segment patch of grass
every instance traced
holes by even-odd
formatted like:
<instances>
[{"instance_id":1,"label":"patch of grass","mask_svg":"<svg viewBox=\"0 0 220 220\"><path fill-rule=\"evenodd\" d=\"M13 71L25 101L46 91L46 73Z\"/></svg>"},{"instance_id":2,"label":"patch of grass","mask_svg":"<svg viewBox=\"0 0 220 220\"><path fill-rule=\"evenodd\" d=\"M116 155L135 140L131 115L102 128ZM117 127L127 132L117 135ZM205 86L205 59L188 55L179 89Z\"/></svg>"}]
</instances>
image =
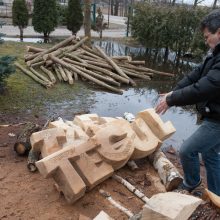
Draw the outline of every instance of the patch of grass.
<instances>
[{"instance_id":1,"label":"patch of grass","mask_svg":"<svg viewBox=\"0 0 220 220\"><path fill-rule=\"evenodd\" d=\"M82 110L83 106L80 104L85 102L85 109L87 104L86 100L91 101L90 97L93 93L91 89L87 89L87 86L79 82L75 83L74 85L70 85L67 83L62 83L58 82L53 88L46 89L19 70L17 69L15 73L11 75L7 80L7 89L4 95L0 95L0 112L9 112L11 113L31 111L32 112L40 112L45 113L45 111L55 111L59 108L61 109L65 106L69 105L70 107L74 107L76 111L79 106L81 106L79 110ZM0 56L7 55L12 55L17 57L17 62L18 62L25 67L24 57L25 52L26 54L26 45L32 45L36 47L46 48L52 46L47 44L37 44L14 42L6 42L2 45L0 45Z\"/></svg>"}]
</instances>

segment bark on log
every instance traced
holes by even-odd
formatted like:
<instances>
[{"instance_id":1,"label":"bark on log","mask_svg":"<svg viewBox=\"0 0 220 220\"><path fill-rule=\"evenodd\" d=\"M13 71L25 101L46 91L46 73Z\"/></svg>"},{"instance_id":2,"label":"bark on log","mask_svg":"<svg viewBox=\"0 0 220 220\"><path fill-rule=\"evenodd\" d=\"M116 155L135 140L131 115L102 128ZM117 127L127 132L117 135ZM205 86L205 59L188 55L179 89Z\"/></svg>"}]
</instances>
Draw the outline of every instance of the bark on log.
<instances>
[{"instance_id":1,"label":"bark on log","mask_svg":"<svg viewBox=\"0 0 220 220\"><path fill-rule=\"evenodd\" d=\"M130 61L133 59L129 56L112 56L111 58L118 61L124 61L122 60L126 61Z\"/></svg>"},{"instance_id":2,"label":"bark on log","mask_svg":"<svg viewBox=\"0 0 220 220\"><path fill-rule=\"evenodd\" d=\"M173 77L175 76L175 74L163 72L154 70L152 69L146 68L144 69L148 69L149 72L160 75L164 76Z\"/></svg>"},{"instance_id":3,"label":"bark on log","mask_svg":"<svg viewBox=\"0 0 220 220\"><path fill-rule=\"evenodd\" d=\"M93 61L97 62L97 59L83 54L81 54L78 56L86 61ZM98 60L98 62L103 64L107 64L108 63L104 60Z\"/></svg>"},{"instance_id":4,"label":"bark on log","mask_svg":"<svg viewBox=\"0 0 220 220\"><path fill-rule=\"evenodd\" d=\"M33 74L34 74L41 79L47 83L52 85L52 83L53 82L49 81L49 79L41 74L31 67L29 67L29 68Z\"/></svg>"},{"instance_id":5,"label":"bark on log","mask_svg":"<svg viewBox=\"0 0 220 220\"><path fill-rule=\"evenodd\" d=\"M141 74L137 74L127 70L128 69L122 68L125 73L129 76L135 77L138 78L147 80L151 80L152 79L148 76Z\"/></svg>"},{"instance_id":6,"label":"bark on log","mask_svg":"<svg viewBox=\"0 0 220 220\"><path fill-rule=\"evenodd\" d=\"M154 74L155 74L166 76L173 77L176 75L169 73L163 72L154 70L149 68L143 67L138 67L131 64L126 64L128 65L124 64L120 64L120 66L127 68L133 69L138 71L145 72L145 74L148 74L148 72Z\"/></svg>"},{"instance_id":7,"label":"bark on log","mask_svg":"<svg viewBox=\"0 0 220 220\"><path fill-rule=\"evenodd\" d=\"M116 74L112 72L102 68L89 64L78 63L78 62L71 60L67 58L63 58L63 60L69 63L76 65L83 66L81 67L86 67L86 68L94 70L99 71L106 74L107 75L119 81L124 83L129 84L129 79L127 79Z\"/></svg>"},{"instance_id":8,"label":"bark on log","mask_svg":"<svg viewBox=\"0 0 220 220\"><path fill-rule=\"evenodd\" d=\"M17 137L17 139L14 145L14 150L15 150L17 154L21 156L26 154L30 151L31 147L30 141L30 137L33 132L36 132L40 130L40 126L34 123L30 122L28 122L22 130Z\"/></svg>"},{"instance_id":9,"label":"bark on log","mask_svg":"<svg viewBox=\"0 0 220 220\"><path fill-rule=\"evenodd\" d=\"M135 70L128 67L125 67L125 64L118 64L120 67L121 68L124 70L126 70L137 75L146 76L150 77L154 75L153 73L148 72L144 72Z\"/></svg>"},{"instance_id":10,"label":"bark on log","mask_svg":"<svg viewBox=\"0 0 220 220\"><path fill-rule=\"evenodd\" d=\"M3 128L6 127L14 126L18 126L26 124L26 122L21 122L23 123L11 124L6 124L2 125L1 123L0 128L3 127Z\"/></svg>"},{"instance_id":11,"label":"bark on log","mask_svg":"<svg viewBox=\"0 0 220 220\"><path fill-rule=\"evenodd\" d=\"M15 63L15 66L21 70L26 74L36 81L37 82L44 86L48 88L52 86L52 83L48 83L39 78L34 74L30 71L20 65L21 64Z\"/></svg>"},{"instance_id":12,"label":"bark on log","mask_svg":"<svg viewBox=\"0 0 220 220\"><path fill-rule=\"evenodd\" d=\"M55 64L53 64L53 68L56 74L59 81L62 82L63 80L58 68Z\"/></svg>"},{"instance_id":13,"label":"bark on log","mask_svg":"<svg viewBox=\"0 0 220 220\"><path fill-rule=\"evenodd\" d=\"M100 60L104 61L106 59L102 59L104 58L100 55L100 53L93 50L87 47L87 49L84 49L83 45L82 48L84 50L84 54L88 56L97 59L95 60Z\"/></svg>"},{"instance_id":14,"label":"bark on log","mask_svg":"<svg viewBox=\"0 0 220 220\"><path fill-rule=\"evenodd\" d=\"M105 191L101 189L100 188L99 192L102 196L108 200L112 205L120 210L129 217L130 217L130 218L134 216L134 214L129 210L121 205L113 199L112 198L110 194Z\"/></svg>"},{"instance_id":15,"label":"bark on log","mask_svg":"<svg viewBox=\"0 0 220 220\"><path fill-rule=\"evenodd\" d=\"M44 65L45 61L40 61L42 62L35 63L31 65L31 67L35 67L39 66Z\"/></svg>"},{"instance_id":16,"label":"bark on log","mask_svg":"<svg viewBox=\"0 0 220 220\"><path fill-rule=\"evenodd\" d=\"M67 45L76 37L74 36L70 36L70 37L64 40L50 48L40 53L37 57L32 60L27 62L27 65L30 66L34 63L38 62L43 60L43 55L50 53L53 51L58 50L58 49Z\"/></svg>"},{"instance_id":17,"label":"bark on log","mask_svg":"<svg viewBox=\"0 0 220 220\"><path fill-rule=\"evenodd\" d=\"M98 51L96 51L92 48L89 47L85 45L82 45L81 48L90 53L94 55L95 55L101 59L103 59L101 55L100 55Z\"/></svg>"},{"instance_id":18,"label":"bark on log","mask_svg":"<svg viewBox=\"0 0 220 220\"><path fill-rule=\"evenodd\" d=\"M109 70L113 70L115 69L111 66L109 64L96 61L85 61L89 64L90 64L104 68L111 69Z\"/></svg>"},{"instance_id":19,"label":"bark on log","mask_svg":"<svg viewBox=\"0 0 220 220\"><path fill-rule=\"evenodd\" d=\"M164 153L159 150L158 150L149 156L150 161L152 162L154 167L157 171L167 191L171 191L177 188L180 183L181 183L183 179L182 177L175 166L168 160Z\"/></svg>"},{"instance_id":20,"label":"bark on log","mask_svg":"<svg viewBox=\"0 0 220 220\"><path fill-rule=\"evenodd\" d=\"M96 78L109 83L116 86L120 87L120 83L117 82L111 78L106 77L91 71L84 68L80 67L76 65L74 65L74 66L83 72L88 74L94 77L95 78Z\"/></svg>"},{"instance_id":21,"label":"bark on log","mask_svg":"<svg viewBox=\"0 0 220 220\"><path fill-rule=\"evenodd\" d=\"M37 171L37 168L35 164L39 159L40 155L40 152L35 152L31 149L29 152L28 157L27 168L28 168L30 172L34 172Z\"/></svg>"},{"instance_id":22,"label":"bark on log","mask_svg":"<svg viewBox=\"0 0 220 220\"><path fill-rule=\"evenodd\" d=\"M115 174L111 177L114 179L118 182L124 185L127 189L133 193L145 203L148 203L149 202L149 198L148 198L140 191L127 181L121 177Z\"/></svg>"},{"instance_id":23,"label":"bark on log","mask_svg":"<svg viewBox=\"0 0 220 220\"><path fill-rule=\"evenodd\" d=\"M133 171L137 169L139 169L139 167L137 165L134 160L131 160L127 162L127 166Z\"/></svg>"},{"instance_id":24,"label":"bark on log","mask_svg":"<svg viewBox=\"0 0 220 220\"><path fill-rule=\"evenodd\" d=\"M123 77L129 79L129 78L119 67L116 63L105 54L102 50L102 49L97 46L95 48L98 50L103 57L104 58L105 58L110 65L112 65L113 68Z\"/></svg>"},{"instance_id":25,"label":"bark on log","mask_svg":"<svg viewBox=\"0 0 220 220\"><path fill-rule=\"evenodd\" d=\"M67 50L64 51L68 53L69 53L77 49L78 48L84 43L88 40L88 37L84 37L83 39L78 42L74 45L69 46L67 49Z\"/></svg>"},{"instance_id":26,"label":"bark on log","mask_svg":"<svg viewBox=\"0 0 220 220\"><path fill-rule=\"evenodd\" d=\"M125 68L134 70L142 72L144 72L144 74L146 74L150 76L154 75L153 74L153 73L148 71L150 70L143 67L138 67L128 64L120 64L122 63L118 64L120 67L124 67Z\"/></svg>"},{"instance_id":27,"label":"bark on log","mask_svg":"<svg viewBox=\"0 0 220 220\"><path fill-rule=\"evenodd\" d=\"M69 64L58 58L51 56L50 57L54 62L58 63L64 67L75 72L81 76L87 79L92 81L93 82L106 88L114 92L116 92L120 94L124 93L123 92L123 91L108 85L107 84L88 75L81 71L75 67Z\"/></svg>"},{"instance_id":28,"label":"bark on log","mask_svg":"<svg viewBox=\"0 0 220 220\"><path fill-rule=\"evenodd\" d=\"M145 61L128 61L129 64L138 65L145 65Z\"/></svg>"},{"instance_id":29,"label":"bark on log","mask_svg":"<svg viewBox=\"0 0 220 220\"><path fill-rule=\"evenodd\" d=\"M24 59L25 57L25 62L29 61L35 58L41 54L41 52L34 54L25 56Z\"/></svg>"},{"instance_id":30,"label":"bark on log","mask_svg":"<svg viewBox=\"0 0 220 220\"><path fill-rule=\"evenodd\" d=\"M64 53L69 53L75 50L81 46L84 42L88 40L88 37L84 37L83 39L78 42L74 45L69 46L64 48L61 48L51 53L44 55L43 59L45 60L49 60L48 59L50 55L60 58L64 57ZM51 65L52 64L51 60L47 65Z\"/></svg>"},{"instance_id":31,"label":"bark on log","mask_svg":"<svg viewBox=\"0 0 220 220\"><path fill-rule=\"evenodd\" d=\"M68 81L68 76L67 78L66 74L63 69L62 66L58 65L58 68L63 80L66 81Z\"/></svg>"},{"instance_id":32,"label":"bark on log","mask_svg":"<svg viewBox=\"0 0 220 220\"><path fill-rule=\"evenodd\" d=\"M54 74L43 66L40 66L40 69L46 74L47 74L53 84L57 83L56 82L56 77L55 79Z\"/></svg>"},{"instance_id":33,"label":"bark on log","mask_svg":"<svg viewBox=\"0 0 220 220\"><path fill-rule=\"evenodd\" d=\"M119 65L121 68L133 73L140 75L144 75L144 72L142 72L131 69L121 66L120 66L121 64L119 64ZM124 64L122 64L122 65L123 65Z\"/></svg>"},{"instance_id":34,"label":"bark on log","mask_svg":"<svg viewBox=\"0 0 220 220\"><path fill-rule=\"evenodd\" d=\"M39 48L31 46L27 46L26 49L27 52L32 52L37 53L45 51L45 49L41 48Z\"/></svg>"},{"instance_id":35,"label":"bark on log","mask_svg":"<svg viewBox=\"0 0 220 220\"><path fill-rule=\"evenodd\" d=\"M78 76L76 72L72 71L71 71L73 74L75 82L76 81L78 81Z\"/></svg>"},{"instance_id":36,"label":"bark on log","mask_svg":"<svg viewBox=\"0 0 220 220\"><path fill-rule=\"evenodd\" d=\"M76 60L77 61L82 63L86 63L84 60L73 54L65 53L64 52L64 56L69 58L72 59Z\"/></svg>"},{"instance_id":37,"label":"bark on log","mask_svg":"<svg viewBox=\"0 0 220 220\"><path fill-rule=\"evenodd\" d=\"M65 73L68 79L68 81L70 85L74 84L74 83L73 79L72 74L68 69L64 68Z\"/></svg>"},{"instance_id":38,"label":"bark on log","mask_svg":"<svg viewBox=\"0 0 220 220\"><path fill-rule=\"evenodd\" d=\"M136 83L133 79L129 78L129 82L133 87L134 85L134 87L138 85Z\"/></svg>"},{"instance_id":39,"label":"bark on log","mask_svg":"<svg viewBox=\"0 0 220 220\"><path fill-rule=\"evenodd\" d=\"M51 60L47 60L45 63L45 67L47 68L51 66L53 66L53 61Z\"/></svg>"}]
</instances>

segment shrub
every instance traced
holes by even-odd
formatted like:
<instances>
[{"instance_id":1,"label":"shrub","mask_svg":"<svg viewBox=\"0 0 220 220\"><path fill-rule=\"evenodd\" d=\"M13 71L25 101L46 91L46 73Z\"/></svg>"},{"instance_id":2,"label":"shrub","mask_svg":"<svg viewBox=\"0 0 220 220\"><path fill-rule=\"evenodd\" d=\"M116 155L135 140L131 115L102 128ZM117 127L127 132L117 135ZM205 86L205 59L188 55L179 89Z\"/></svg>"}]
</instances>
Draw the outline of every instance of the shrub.
<instances>
[{"instance_id":1,"label":"shrub","mask_svg":"<svg viewBox=\"0 0 220 220\"><path fill-rule=\"evenodd\" d=\"M6 83L5 79L12 73L14 72L14 66L13 68L12 63L15 59L15 57L11 56L0 56L0 94L1 94L4 88ZM0 32L0 44L4 43L3 42L3 40L1 38L2 34Z\"/></svg>"},{"instance_id":2,"label":"shrub","mask_svg":"<svg viewBox=\"0 0 220 220\"><path fill-rule=\"evenodd\" d=\"M200 21L204 15L208 13L209 9L205 8L201 8L197 7L196 9L188 6L159 6L154 4L144 3L139 3L135 5L134 15L131 19L131 26L132 36L138 39L145 47L150 48L158 49L159 48L165 48L168 50L173 50L179 57L183 55L186 51L191 50L191 51L196 49L196 45L195 43L193 47L193 43L198 42L199 39L201 39L201 33L199 37L198 30ZM201 51L202 50L206 49L201 45L197 45L201 47Z\"/></svg>"},{"instance_id":3,"label":"shrub","mask_svg":"<svg viewBox=\"0 0 220 220\"><path fill-rule=\"evenodd\" d=\"M43 33L45 39L48 38L50 33L55 30L56 25L57 27L58 22L57 3L57 1L55 0L34 0L33 20L32 22L33 24L34 30L40 33Z\"/></svg>"},{"instance_id":4,"label":"shrub","mask_svg":"<svg viewBox=\"0 0 220 220\"><path fill-rule=\"evenodd\" d=\"M23 40L23 29L27 27L28 23L28 9L25 0L14 0L12 10L12 21L14 26L18 26L18 27L20 31L20 39Z\"/></svg>"},{"instance_id":5,"label":"shrub","mask_svg":"<svg viewBox=\"0 0 220 220\"><path fill-rule=\"evenodd\" d=\"M58 21L59 25L63 25L66 26L67 24L67 7L68 6L64 5L57 4L58 19Z\"/></svg>"},{"instance_id":6,"label":"shrub","mask_svg":"<svg viewBox=\"0 0 220 220\"><path fill-rule=\"evenodd\" d=\"M83 23L83 17L81 5L79 0L70 0L68 1L67 18L67 29L73 32L72 33L72 34L76 34L80 29Z\"/></svg>"}]
</instances>

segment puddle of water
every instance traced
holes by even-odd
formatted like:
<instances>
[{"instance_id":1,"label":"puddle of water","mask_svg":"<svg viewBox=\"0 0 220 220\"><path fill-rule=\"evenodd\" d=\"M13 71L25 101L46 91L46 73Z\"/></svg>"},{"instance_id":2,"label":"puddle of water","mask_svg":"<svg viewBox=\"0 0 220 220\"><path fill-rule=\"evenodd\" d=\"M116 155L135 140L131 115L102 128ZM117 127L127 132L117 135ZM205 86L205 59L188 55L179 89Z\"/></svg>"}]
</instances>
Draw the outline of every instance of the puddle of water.
<instances>
[{"instance_id":1,"label":"puddle of water","mask_svg":"<svg viewBox=\"0 0 220 220\"><path fill-rule=\"evenodd\" d=\"M124 95L119 95L101 92L96 92L94 98L95 104L89 108L90 112L95 113L101 116L116 117L123 116L124 112L129 112L135 115L139 112L147 108L154 108L158 100L158 90L156 87L153 89L151 88L155 86L155 82L150 82L150 87L147 81L146 84L141 88L136 89L132 88L127 89L123 94ZM161 117L164 122L171 121L176 129L176 133L170 138L164 142L163 147L167 147L171 145L177 149L181 146L182 142L188 137L199 127L196 124L196 118L197 116L193 108L185 109L178 107L172 107L163 115Z\"/></svg>"},{"instance_id":2,"label":"puddle of water","mask_svg":"<svg viewBox=\"0 0 220 220\"><path fill-rule=\"evenodd\" d=\"M23 38L23 42L36 43L43 43L44 42L43 38ZM12 37L1 37L1 40L2 38L5 42L6 41L21 42L20 38Z\"/></svg>"}]
</instances>

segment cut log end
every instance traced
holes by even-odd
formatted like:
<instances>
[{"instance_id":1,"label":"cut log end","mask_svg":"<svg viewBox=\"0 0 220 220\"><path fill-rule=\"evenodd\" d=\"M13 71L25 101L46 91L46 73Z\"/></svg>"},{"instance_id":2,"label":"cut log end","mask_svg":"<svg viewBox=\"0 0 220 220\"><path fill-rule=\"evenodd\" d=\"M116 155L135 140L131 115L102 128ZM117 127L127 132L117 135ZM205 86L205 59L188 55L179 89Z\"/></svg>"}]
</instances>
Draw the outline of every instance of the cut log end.
<instances>
[{"instance_id":1,"label":"cut log end","mask_svg":"<svg viewBox=\"0 0 220 220\"><path fill-rule=\"evenodd\" d=\"M16 153L20 156L27 155L27 154L30 150L31 149L31 145L29 143L21 142L16 142L14 145L14 149Z\"/></svg>"},{"instance_id":2,"label":"cut log end","mask_svg":"<svg viewBox=\"0 0 220 220\"><path fill-rule=\"evenodd\" d=\"M174 190L182 183L183 179L181 177L177 176L175 177L171 180L169 180L169 183L168 181L165 187L167 192L168 191L173 191Z\"/></svg>"}]
</instances>

